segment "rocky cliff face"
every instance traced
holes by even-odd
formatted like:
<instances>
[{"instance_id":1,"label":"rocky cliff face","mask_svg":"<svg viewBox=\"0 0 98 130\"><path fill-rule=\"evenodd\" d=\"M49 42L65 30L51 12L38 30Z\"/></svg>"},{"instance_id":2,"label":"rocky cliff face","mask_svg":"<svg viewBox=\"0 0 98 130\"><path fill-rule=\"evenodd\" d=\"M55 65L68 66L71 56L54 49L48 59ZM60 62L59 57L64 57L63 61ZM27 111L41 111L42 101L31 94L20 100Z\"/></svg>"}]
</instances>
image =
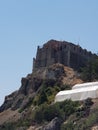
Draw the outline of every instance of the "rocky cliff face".
<instances>
[{"instance_id":1,"label":"rocky cliff face","mask_svg":"<svg viewBox=\"0 0 98 130\"><path fill-rule=\"evenodd\" d=\"M47 68L38 69L37 71L31 74L27 75L27 77L23 78L22 78L21 82L21 86L19 90L14 92L11 94L5 97L5 100L3 104L0 108L0 112L1 112L8 109L8 108L12 108L10 109L15 110L19 108L22 109L24 109L35 96L36 94L39 90L41 86L45 80L48 80L48 82L52 80L54 83L59 84L60 84L61 88L64 84L69 84L71 86L77 83L81 83L83 81L78 77L77 73L70 68L60 64L54 64Z\"/></svg>"},{"instance_id":2,"label":"rocky cliff face","mask_svg":"<svg viewBox=\"0 0 98 130\"><path fill-rule=\"evenodd\" d=\"M31 77L33 76L31 75L26 76L28 77L22 78L21 82L21 86L19 90L14 92L14 93L11 94L5 97L5 100L3 104L0 108L0 112L1 112L9 108L12 108L10 109L15 110L19 108L23 109L27 104L30 100L31 99L33 98L38 88L38 86L39 88L42 82L42 79L38 79L37 77L35 78Z\"/></svg>"}]
</instances>

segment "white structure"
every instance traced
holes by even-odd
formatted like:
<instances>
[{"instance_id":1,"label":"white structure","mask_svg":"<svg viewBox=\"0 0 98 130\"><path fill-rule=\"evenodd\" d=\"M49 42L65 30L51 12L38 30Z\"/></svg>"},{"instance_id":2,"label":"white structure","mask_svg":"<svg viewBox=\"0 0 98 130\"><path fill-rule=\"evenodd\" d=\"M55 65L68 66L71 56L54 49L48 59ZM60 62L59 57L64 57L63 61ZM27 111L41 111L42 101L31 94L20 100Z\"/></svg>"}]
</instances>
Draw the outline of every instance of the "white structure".
<instances>
[{"instance_id":1,"label":"white structure","mask_svg":"<svg viewBox=\"0 0 98 130\"><path fill-rule=\"evenodd\" d=\"M77 84L72 87L72 89L82 88L89 87L98 86L98 82L86 82L88 83Z\"/></svg>"},{"instance_id":2,"label":"white structure","mask_svg":"<svg viewBox=\"0 0 98 130\"><path fill-rule=\"evenodd\" d=\"M71 99L73 101L86 100L84 99L91 98L98 98L98 82L93 82L89 83L85 83L73 86L72 90L61 91L58 93L57 94L55 98L55 102L63 101L67 99Z\"/></svg>"}]
</instances>

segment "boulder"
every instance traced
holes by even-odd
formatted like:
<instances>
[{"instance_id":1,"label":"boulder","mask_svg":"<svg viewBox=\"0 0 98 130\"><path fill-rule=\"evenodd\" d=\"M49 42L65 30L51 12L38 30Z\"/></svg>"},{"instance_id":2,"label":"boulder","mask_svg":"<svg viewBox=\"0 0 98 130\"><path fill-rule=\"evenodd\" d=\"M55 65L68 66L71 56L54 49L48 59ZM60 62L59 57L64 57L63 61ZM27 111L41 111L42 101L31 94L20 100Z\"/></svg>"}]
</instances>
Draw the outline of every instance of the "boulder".
<instances>
[{"instance_id":1,"label":"boulder","mask_svg":"<svg viewBox=\"0 0 98 130\"><path fill-rule=\"evenodd\" d=\"M61 122L61 120L57 117L55 117L50 123L45 126L44 126L43 130L60 130Z\"/></svg>"}]
</instances>

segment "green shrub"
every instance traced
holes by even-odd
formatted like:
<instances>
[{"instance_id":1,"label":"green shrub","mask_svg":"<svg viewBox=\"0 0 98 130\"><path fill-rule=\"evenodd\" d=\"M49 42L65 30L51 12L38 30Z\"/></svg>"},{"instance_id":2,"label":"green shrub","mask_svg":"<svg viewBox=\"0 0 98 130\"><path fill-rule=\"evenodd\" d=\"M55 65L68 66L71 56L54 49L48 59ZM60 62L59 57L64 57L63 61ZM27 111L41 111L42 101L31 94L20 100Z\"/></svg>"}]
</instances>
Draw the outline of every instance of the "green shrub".
<instances>
[{"instance_id":1,"label":"green shrub","mask_svg":"<svg viewBox=\"0 0 98 130\"><path fill-rule=\"evenodd\" d=\"M91 60L90 60L85 67L81 68L81 78L85 81L94 81L92 80L98 79L98 58L95 59L95 58Z\"/></svg>"},{"instance_id":2,"label":"green shrub","mask_svg":"<svg viewBox=\"0 0 98 130\"><path fill-rule=\"evenodd\" d=\"M86 123L88 127L90 127L96 124L97 122L98 124L98 108L94 110L93 109L93 113L92 111L86 120Z\"/></svg>"},{"instance_id":3,"label":"green shrub","mask_svg":"<svg viewBox=\"0 0 98 130\"><path fill-rule=\"evenodd\" d=\"M69 123L65 124L62 124L61 126L61 130L74 130L74 126L72 122Z\"/></svg>"},{"instance_id":4,"label":"green shrub","mask_svg":"<svg viewBox=\"0 0 98 130\"><path fill-rule=\"evenodd\" d=\"M65 118L69 118L67 117L76 111L76 110L79 105L79 103L77 102L72 102L71 100L67 100L63 102L58 102L54 104L50 105L45 104L47 103L41 105L33 112L34 116L34 120L39 123L41 123L43 121L50 121L54 118L57 117L63 120L65 120Z\"/></svg>"},{"instance_id":5,"label":"green shrub","mask_svg":"<svg viewBox=\"0 0 98 130\"><path fill-rule=\"evenodd\" d=\"M35 107L37 108L33 111L32 115L33 113L33 120L37 122L38 123L39 123L43 122L44 118L44 110L47 109L48 105L47 107L47 104L43 104L39 107Z\"/></svg>"},{"instance_id":6,"label":"green shrub","mask_svg":"<svg viewBox=\"0 0 98 130\"><path fill-rule=\"evenodd\" d=\"M23 112L23 109L19 109L18 112L21 113Z\"/></svg>"},{"instance_id":7,"label":"green shrub","mask_svg":"<svg viewBox=\"0 0 98 130\"><path fill-rule=\"evenodd\" d=\"M38 103L38 105L40 105L48 101L47 96L44 90L40 93Z\"/></svg>"},{"instance_id":8,"label":"green shrub","mask_svg":"<svg viewBox=\"0 0 98 130\"><path fill-rule=\"evenodd\" d=\"M72 88L70 87L72 86L65 84L61 86L61 90L70 90Z\"/></svg>"},{"instance_id":9,"label":"green shrub","mask_svg":"<svg viewBox=\"0 0 98 130\"><path fill-rule=\"evenodd\" d=\"M16 130L14 123L4 123L1 127L0 125L0 130Z\"/></svg>"},{"instance_id":10,"label":"green shrub","mask_svg":"<svg viewBox=\"0 0 98 130\"><path fill-rule=\"evenodd\" d=\"M90 98L86 99L83 103L83 106L87 108L88 108L92 105L93 105L92 99Z\"/></svg>"},{"instance_id":11,"label":"green shrub","mask_svg":"<svg viewBox=\"0 0 98 130\"><path fill-rule=\"evenodd\" d=\"M48 108L44 110L44 120L49 121L50 121L54 118L56 117L61 118L63 118L64 112L60 109L58 105L54 104L56 105L51 105L47 107Z\"/></svg>"},{"instance_id":12,"label":"green shrub","mask_svg":"<svg viewBox=\"0 0 98 130\"><path fill-rule=\"evenodd\" d=\"M50 103L54 102L55 95L56 95L59 90L60 92L60 88L58 86L50 87L52 86L47 87L44 85L42 86L41 87L41 88L33 100L33 104L36 105L40 105L45 103L46 101L47 103L48 104L52 104Z\"/></svg>"},{"instance_id":13,"label":"green shrub","mask_svg":"<svg viewBox=\"0 0 98 130\"><path fill-rule=\"evenodd\" d=\"M87 98L89 99L84 100L82 106L78 108L77 108L76 112L76 116L80 118L85 117L87 117L89 114L91 105L93 105L92 99L91 98Z\"/></svg>"}]
</instances>

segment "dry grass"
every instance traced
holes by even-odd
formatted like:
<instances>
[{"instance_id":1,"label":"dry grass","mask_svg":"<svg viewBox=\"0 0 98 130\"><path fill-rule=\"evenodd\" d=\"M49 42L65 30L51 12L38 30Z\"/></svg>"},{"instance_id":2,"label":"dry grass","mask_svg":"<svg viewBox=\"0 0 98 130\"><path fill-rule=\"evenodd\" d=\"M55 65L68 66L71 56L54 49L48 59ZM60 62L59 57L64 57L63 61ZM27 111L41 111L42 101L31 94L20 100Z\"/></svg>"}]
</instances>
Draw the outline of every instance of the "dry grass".
<instances>
[{"instance_id":1,"label":"dry grass","mask_svg":"<svg viewBox=\"0 0 98 130\"><path fill-rule=\"evenodd\" d=\"M7 109L9 110L6 110L0 113L0 125L1 125L6 122L13 122L17 121L20 117L20 113L18 113L18 110L14 111L10 110L12 109Z\"/></svg>"},{"instance_id":2,"label":"dry grass","mask_svg":"<svg viewBox=\"0 0 98 130\"><path fill-rule=\"evenodd\" d=\"M63 80L63 84L68 84L72 86L79 83L83 83L83 81L79 78L77 73L71 68L64 66L64 69L66 76L64 76L62 82Z\"/></svg>"}]
</instances>

